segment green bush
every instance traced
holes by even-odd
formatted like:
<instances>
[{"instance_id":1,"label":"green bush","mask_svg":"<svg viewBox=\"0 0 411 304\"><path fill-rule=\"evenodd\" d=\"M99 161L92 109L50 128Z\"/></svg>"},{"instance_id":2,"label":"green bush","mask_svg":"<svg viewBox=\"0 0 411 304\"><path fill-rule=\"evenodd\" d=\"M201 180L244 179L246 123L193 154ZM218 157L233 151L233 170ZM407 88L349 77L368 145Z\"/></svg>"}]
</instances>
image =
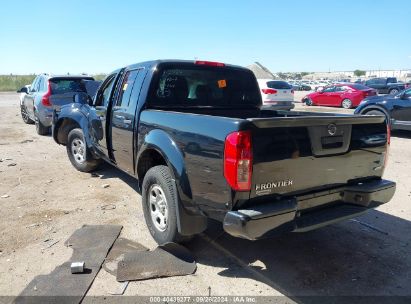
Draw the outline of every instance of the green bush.
<instances>
[{"instance_id":1,"label":"green bush","mask_svg":"<svg viewBox=\"0 0 411 304\"><path fill-rule=\"evenodd\" d=\"M36 76L34 75L0 75L0 91L16 91L29 83L30 85Z\"/></svg>"}]
</instances>

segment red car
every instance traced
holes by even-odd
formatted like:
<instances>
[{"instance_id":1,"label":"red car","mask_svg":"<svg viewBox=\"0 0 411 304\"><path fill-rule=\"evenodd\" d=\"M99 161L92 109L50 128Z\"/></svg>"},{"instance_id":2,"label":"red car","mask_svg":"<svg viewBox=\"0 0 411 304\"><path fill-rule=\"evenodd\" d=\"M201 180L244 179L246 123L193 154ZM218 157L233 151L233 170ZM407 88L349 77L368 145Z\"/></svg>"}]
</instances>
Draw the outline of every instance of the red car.
<instances>
[{"instance_id":1,"label":"red car","mask_svg":"<svg viewBox=\"0 0 411 304\"><path fill-rule=\"evenodd\" d=\"M342 84L336 84L325 87L321 89L316 92L306 95L302 100L305 104L309 106L313 105L342 107L347 109L357 107L364 98L377 95L377 91L364 85L352 83L346 83Z\"/></svg>"}]
</instances>

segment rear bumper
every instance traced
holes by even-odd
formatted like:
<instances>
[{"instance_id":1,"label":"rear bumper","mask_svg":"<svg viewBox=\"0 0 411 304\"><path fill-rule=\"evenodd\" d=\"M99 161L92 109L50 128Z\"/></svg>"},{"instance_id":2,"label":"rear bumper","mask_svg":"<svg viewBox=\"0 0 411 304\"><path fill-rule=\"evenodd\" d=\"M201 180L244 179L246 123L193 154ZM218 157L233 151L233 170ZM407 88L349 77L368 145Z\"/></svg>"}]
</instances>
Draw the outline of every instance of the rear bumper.
<instances>
[{"instance_id":1,"label":"rear bumper","mask_svg":"<svg viewBox=\"0 0 411 304\"><path fill-rule=\"evenodd\" d=\"M269 204L263 204L253 208L227 212L223 224L224 230L232 236L239 237L251 240L274 236L286 232L302 232L311 230L343 220L358 216L370 209L386 203L393 197L396 187L396 183L386 180L378 180L351 186L347 186L284 200L279 200Z\"/></svg>"}]
</instances>

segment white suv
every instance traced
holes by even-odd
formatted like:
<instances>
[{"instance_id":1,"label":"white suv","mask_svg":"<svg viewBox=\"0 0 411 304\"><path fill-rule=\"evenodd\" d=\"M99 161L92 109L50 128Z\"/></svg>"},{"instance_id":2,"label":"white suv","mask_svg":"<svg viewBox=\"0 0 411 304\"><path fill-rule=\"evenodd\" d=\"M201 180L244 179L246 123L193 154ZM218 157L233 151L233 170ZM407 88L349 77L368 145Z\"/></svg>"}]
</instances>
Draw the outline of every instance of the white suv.
<instances>
[{"instance_id":1,"label":"white suv","mask_svg":"<svg viewBox=\"0 0 411 304\"><path fill-rule=\"evenodd\" d=\"M269 106L272 108L276 108L284 110L288 110L294 108L294 103L293 105L294 97L294 91L289 83L280 80L266 79L257 79L260 88L260 92L262 97L264 107L265 106Z\"/></svg>"}]
</instances>

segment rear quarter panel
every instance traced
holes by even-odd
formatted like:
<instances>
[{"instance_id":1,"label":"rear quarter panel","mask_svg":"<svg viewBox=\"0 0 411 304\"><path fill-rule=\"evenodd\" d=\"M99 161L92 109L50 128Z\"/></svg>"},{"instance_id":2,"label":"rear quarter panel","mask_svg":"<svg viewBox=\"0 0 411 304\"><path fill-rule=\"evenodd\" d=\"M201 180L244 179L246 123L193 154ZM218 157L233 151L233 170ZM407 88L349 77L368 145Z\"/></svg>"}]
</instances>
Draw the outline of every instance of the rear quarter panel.
<instances>
[{"instance_id":1,"label":"rear quarter panel","mask_svg":"<svg viewBox=\"0 0 411 304\"><path fill-rule=\"evenodd\" d=\"M223 170L224 141L228 134L239 129L239 120L223 117L155 110L145 110L141 113L138 134L138 150L139 155L144 152L147 139L155 133L160 142L155 142L149 145L160 151L173 172L181 199L185 207L195 212L198 207L209 216L220 220L224 215L226 211L225 204L231 200L231 190L224 177ZM167 155L167 150L174 150L170 145L174 146L180 154Z\"/></svg>"}]
</instances>

